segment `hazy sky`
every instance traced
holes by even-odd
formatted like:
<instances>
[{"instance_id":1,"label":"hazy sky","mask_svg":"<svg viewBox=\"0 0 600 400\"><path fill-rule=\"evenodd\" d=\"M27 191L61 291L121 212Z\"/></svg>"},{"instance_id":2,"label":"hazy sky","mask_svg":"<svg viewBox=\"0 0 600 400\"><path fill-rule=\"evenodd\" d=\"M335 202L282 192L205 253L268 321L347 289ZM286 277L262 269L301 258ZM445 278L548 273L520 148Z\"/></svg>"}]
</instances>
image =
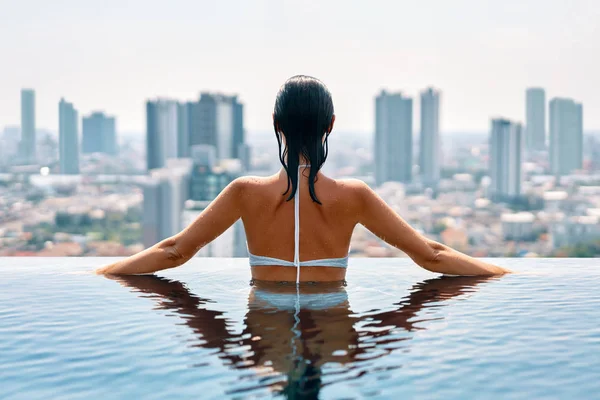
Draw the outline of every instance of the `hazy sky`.
<instances>
[{"instance_id":1,"label":"hazy sky","mask_svg":"<svg viewBox=\"0 0 600 400\"><path fill-rule=\"evenodd\" d=\"M383 88L415 96L428 84L442 89L442 131L486 131L490 116L504 116L519 120L524 119L524 93L526 86L541 86L547 89L547 99L556 96L571 97L584 103L584 128L600 130L600 0L524 0L354 1L344 0L300 1L98 0L0 0L0 126L20 124L20 88L31 87L37 91L37 127L58 129L58 101L62 95L84 114L99 108L117 116L119 131L145 131L144 99L164 95L182 100L196 98L200 90L218 90L239 94L246 107L246 127L250 130L270 130L270 117L276 91L286 78L299 73L317 76L328 85L334 96L338 130L372 132L375 95Z\"/></svg>"}]
</instances>

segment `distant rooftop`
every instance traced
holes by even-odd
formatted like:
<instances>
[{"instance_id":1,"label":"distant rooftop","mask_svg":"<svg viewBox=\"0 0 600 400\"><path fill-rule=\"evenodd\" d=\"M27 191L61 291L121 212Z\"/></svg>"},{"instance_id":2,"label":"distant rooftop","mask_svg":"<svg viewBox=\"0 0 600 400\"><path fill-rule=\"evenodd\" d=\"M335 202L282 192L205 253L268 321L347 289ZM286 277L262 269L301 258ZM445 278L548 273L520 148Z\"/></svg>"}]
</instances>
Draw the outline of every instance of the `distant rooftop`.
<instances>
[{"instance_id":1,"label":"distant rooftop","mask_svg":"<svg viewBox=\"0 0 600 400\"><path fill-rule=\"evenodd\" d=\"M535 216L532 213L528 212L521 212L517 213L508 213L502 214L501 218L502 222L511 223L521 223L532 222L535 220Z\"/></svg>"}]
</instances>

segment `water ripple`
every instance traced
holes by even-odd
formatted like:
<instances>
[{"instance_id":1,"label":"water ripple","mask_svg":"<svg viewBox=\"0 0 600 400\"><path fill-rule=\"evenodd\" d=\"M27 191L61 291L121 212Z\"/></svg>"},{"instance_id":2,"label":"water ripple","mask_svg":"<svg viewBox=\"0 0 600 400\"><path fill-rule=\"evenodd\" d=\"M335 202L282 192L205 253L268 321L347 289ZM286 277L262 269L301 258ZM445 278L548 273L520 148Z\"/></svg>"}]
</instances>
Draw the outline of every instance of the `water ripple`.
<instances>
[{"instance_id":1,"label":"water ripple","mask_svg":"<svg viewBox=\"0 0 600 400\"><path fill-rule=\"evenodd\" d=\"M0 259L0 399L174 398L269 398L277 395L292 398L399 398L434 399L495 398L501 399L562 398L592 398L600 389L597 373L600 369L600 260L497 260L520 273L499 278L434 277L402 260L351 260L347 287L304 286L298 296L294 287L249 286L249 272L244 260L196 260L183 268L164 273L166 277L142 276L112 280L83 273L107 261L100 259Z\"/></svg>"}]
</instances>

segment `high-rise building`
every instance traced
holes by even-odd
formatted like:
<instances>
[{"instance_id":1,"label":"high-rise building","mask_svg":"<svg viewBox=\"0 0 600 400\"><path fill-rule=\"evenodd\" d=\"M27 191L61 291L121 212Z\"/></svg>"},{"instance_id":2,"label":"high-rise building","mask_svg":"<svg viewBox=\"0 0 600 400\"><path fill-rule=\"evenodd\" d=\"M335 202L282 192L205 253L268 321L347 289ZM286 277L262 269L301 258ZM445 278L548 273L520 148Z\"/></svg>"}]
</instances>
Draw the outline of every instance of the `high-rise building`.
<instances>
[{"instance_id":1,"label":"high-rise building","mask_svg":"<svg viewBox=\"0 0 600 400\"><path fill-rule=\"evenodd\" d=\"M550 167L553 174L558 175L566 175L583 168L583 111L582 104L576 102L571 99L563 98L553 98L550 102Z\"/></svg>"},{"instance_id":2,"label":"high-rise building","mask_svg":"<svg viewBox=\"0 0 600 400\"><path fill-rule=\"evenodd\" d=\"M193 161L194 165L207 167L211 169L215 167L217 163L217 157L216 150L215 146L207 145L194 145L191 149L191 157Z\"/></svg>"},{"instance_id":3,"label":"high-rise building","mask_svg":"<svg viewBox=\"0 0 600 400\"><path fill-rule=\"evenodd\" d=\"M215 94L202 92L198 102L190 103L190 120L189 124L191 145L206 145L215 146L217 153L217 157L220 159L239 158L238 148L240 144L244 142L243 111L243 105L238 101L237 96L228 96L221 94Z\"/></svg>"},{"instance_id":4,"label":"high-rise building","mask_svg":"<svg viewBox=\"0 0 600 400\"><path fill-rule=\"evenodd\" d=\"M61 174L79 174L79 149L78 126L78 114L72 103L67 102L62 98L59 103L59 165Z\"/></svg>"},{"instance_id":5,"label":"high-rise building","mask_svg":"<svg viewBox=\"0 0 600 400\"><path fill-rule=\"evenodd\" d=\"M3 131L0 135L0 164L12 164L15 158L18 158L19 154L19 149L21 134L21 130L19 126L6 126Z\"/></svg>"},{"instance_id":6,"label":"high-rise building","mask_svg":"<svg viewBox=\"0 0 600 400\"><path fill-rule=\"evenodd\" d=\"M236 176L223 168L216 167L216 150L214 146L204 145L198 145L192 147L192 158L194 163L190 181L190 199L196 201L212 201Z\"/></svg>"},{"instance_id":7,"label":"high-rise building","mask_svg":"<svg viewBox=\"0 0 600 400\"><path fill-rule=\"evenodd\" d=\"M243 116L243 104L237 101L237 97L233 95L232 99L233 111L233 127L232 150L232 158L242 159L243 155L240 151L245 143L244 121Z\"/></svg>"},{"instance_id":8,"label":"high-rise building","mask_svg":"<svg viewBox=\"0 0 600 400\"><path fill-rule=\"evenodd\" d=\"M231 98L225 97L221 97L217 103L216 112L216 119L217 123L216 127L217 143L217 154L219 159L233 158L233 146L234 124L234 105Z\"/></svg>"},{"instance_id":9,"label":"high-rise building","mask_svg":"<svg viewBox=\"0 0 600 400\"><path fill-rule=\"evenodd\" d=\"M179 103L177 106L177 142L178 146L177 155L178 158L187 158L191 156L190 150L191 146L190 141L190 132L191 110L194 103Z\"/></svg>"},{"instance_id":10,"label":"high-rise building","mask_svg":"<svg viewBox=\"0 0 600 400\"><path fill-rule=\"evenodd\" d=\"M434 89L429 88L422 92L420 98L421 111L420 156L419 160L420 172L423 183L427 186L436 185L440 178L440 169L441 157L439 127L439 102L440 92Z\"/></svg>"},{"instance_id":11,"label":"high-rise building","mask_svg":"<svg viewBox=\"0 0 600 400\"><path fill-rule=\"evenodd\" d=\"M20 151L22 159L27 163L36 163L36 132L35 109L35 92L31 89L21 89L21 134Z\"/></svg>"},{"instance_id":12,"label":"high-rise building","mask_svg":"<svg viewBox=\"0 0 600 400\"><path fill-rule=\"evenodd\" d=\"M592 137L589 142L590 165L590 169L593 171L600 171L600 140L596 138Z\"/></svg>"},{"instance_id":13,"label":"high-rise building","mask_svg":"<svg viewBox=\"0 0 600 400\"><path fill-rule=\"evenodd\" d=\"M82 119L82 153L103 153L111 155L116 155L117 151L116 126L115 117L110 117L101 112L95 112Z\"/></svg>"},{"instance_id":14,"label":"high-rise building","mask_svg":"<svg viewBox=\"0 0 600 400\"><path fill-rule=\"evenodd\" d=\"M185 202L188 197L191 159L170 159L165 162L165 168L151 170L147 181L143 188L144 200L143 204L144 210L142 223L143 227L143 243L147 248L158 242L176 234L182 229L181 220L181 215Z\"/></svg>"},{"instance_id":15,"label":"high-rise building","mask_svg":"<svg viewBox=\"0 0 600 400\"><path fill-rule=\"evenodd\" d=\"M150 178L143 184L143 204L142 227L142 242L146 248L150 247L164 239L163 231L167 230L163 227L163 219L160 214L168 204L168 196L162 194L168 189L168 185L157 179Z\"/></svg>"},{"instance_id":16,"label":"high-rise building","mask_svg":"<svg viewBox=\"0 0 600 400\"><path fill-rule=\"evenodd\" d=\"M174 158L172 159L168 159L166 163L166 167L171 173L173 175L178 177L177 183L178 181L177 191L178 189L177 199L178 213L177 218L180 218L180 212L186 200L190 199L190 182L193 166L194 164L192 158ZM181 226L177 229L181 229Z\"/></svg>"},{"instance_id":17,"label":"high-rise building","mask_svg":"<svg viewBox=\"0 0 600 400\"><path fill-rule=\"evenodd\" d=\"M198 257L247 257L246 237L242 221L240 219L218 237L200 249L196 255ZM187 226L195 221L200 214L210 205L211 201L199 201L189 200L186 204L181 216L182 220L182 226Z\"/></svg>"},{"instance_id":18,"label":"high-rise building","mask_svg":"<svg viewBox=\"0 0 600 400\"><path fill-rule=\"evenodd\" d=\"M178 105L176 101L160 99L155 101L147 101L146 107L147 129L147 169L150 170L164 167L167 158L174 158L178 157L179 146L178 143Z\"/></svg>"},{"instance_id":19,"label":"high-rise building","mask_svg":"<svg viewBox=\"0 0 600 400\"><path fill-rule=\"evenodd\" d=\"M203 201L212 200L236 177L219 168L212 169L205 166L195 165L191 176L190 189L190 200Z\"/></svg>"},{"instance_id":20,"label":"high-rise building","mask_svg":"<svg viewBox=\"0 0 600 400\"><path fill-rule=\"evenodd\" d=\"M203 145L213 146L216 151L216 157L220 160L238 158L242 156L239 150L244 141L243 106L235 96L202 92L197 102L179 103L169 100L148 101L146 105L147 111L147 165L149 169L163 168L166 158L190 158L192 146Z\"/></svg>"},{"instance_id":21,"label":"high-rise building","mask_svg":"<svg viewBox=\"0 0 600 400\"><path fill-rule=\"evenodd\" d=\"M526 91L526 116L525 139L527 150L541 150L545 148L546 126L545 120L546 116L545 109L545 91L541 88L528 88Z\"/></svg>"},{"instance_id":22,"label":"high-rise building","mask_svg":"<svg viewBox=\"0 0 600 400\"><path fill-rule=\"evenodd\" d=\"M248 171L252 168L252 152L251 148L248 144L244 143L243 143L238 146L238 154L237 158L241 161L242 170L247 172Z\"/></svg>"},{"instance_id":23,"label":"high-rise building","mask_svg":"<svg viewBox=\"0 0 600 400\"><path fill-rule=\"evenodd\" d=\"M58 141L53 132L45 130L38 130L37 135L37 160L40 165L48 165L53 164L57 161L59 153L59 148Z\"/></svg>"},{"instance_id":24,"label":"high-rise building","mask_svg":"<svg viewBox=\"0 0 600 400\"><path fill-rule=\"evenodd\" d=\"M217 145L216 130L216 106L217 100L216 96L209 93L201 93L200 98L197 102L190 103L190 145L208 145L216 147Z\"/></svg>"},{"instance_id":25,"label":"high-rise building","mask_svg":"<svg viewBox=\"0 0 600 400\"><path fill-rule=\"evenodd\" d=\"M412 99L404 96L400 93L389 93L382 91L375 101L376 114L375 127L375 176L376 184L380 185L385 182L392 181L408 183L412 180Z\"/></svg>"},{"instance_id":26,"label":"high-rise building","mask_svg":"<svg viewBox=\"0 0 600 400\"><path fill-rule=\"evenodd\" d=\"M522 177L521 170L523 147L521 125L505 119L492 119L491 123L490 144L490 154L489 169L491 180L491 193L494 198L498 200L508 200L513 199L521 194L521 189Z\"/></svg>"}]
</instances>

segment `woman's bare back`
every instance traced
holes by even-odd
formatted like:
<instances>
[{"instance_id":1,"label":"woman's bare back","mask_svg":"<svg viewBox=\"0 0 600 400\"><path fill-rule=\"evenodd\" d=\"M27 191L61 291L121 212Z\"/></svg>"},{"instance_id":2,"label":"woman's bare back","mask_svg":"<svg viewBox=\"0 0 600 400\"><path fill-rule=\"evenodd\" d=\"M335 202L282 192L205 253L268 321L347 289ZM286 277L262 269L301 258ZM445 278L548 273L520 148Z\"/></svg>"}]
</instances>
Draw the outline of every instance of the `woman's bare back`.
<instances>
[{"instance_id":1,"label":"woman's bare back","mask_svg":"<svg viewBox=\"0 0 600 400\"><path fill-rule=\"evenodd\" d=\"M300 230L299 239L299 261L347 257L352 233L357 223L360 204L356 180L334 180L320 173L315 184L315 191L322 204L318 204L310 198L307 175L301 168L299 211ZM290 261L294 261L294 205L295 199L287 201L289 195L284 195L287 185L287 176L283 170L279 173L266 178L250 177L244 179L244 198L241 215L247 237L249 252L255 255L271 257ZM253 279L291 281L296 279L296 268L280 266L253 266L252 271ZM320 281L343 280L345 276L345 269L336 268L302 267L300 281Z\"/></svg>"}]
</instances>

